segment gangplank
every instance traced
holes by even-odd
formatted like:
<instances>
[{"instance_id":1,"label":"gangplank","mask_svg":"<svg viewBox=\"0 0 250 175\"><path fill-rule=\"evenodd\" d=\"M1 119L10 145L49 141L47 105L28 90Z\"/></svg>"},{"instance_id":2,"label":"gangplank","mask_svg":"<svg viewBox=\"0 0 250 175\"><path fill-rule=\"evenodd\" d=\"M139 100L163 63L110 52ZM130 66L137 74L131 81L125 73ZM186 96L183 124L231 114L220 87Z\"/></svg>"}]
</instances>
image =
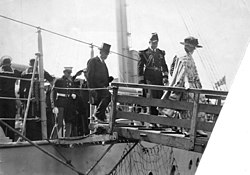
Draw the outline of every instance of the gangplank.
<instances>
[{"instance_id":1,"label":"gangplank","mask_svg":"<svg viewBox=\"0 0 250 175\"><path fill-rule=\"evenodd\" d=\"M113 90L112 97L111 117L109 125L109 133L118 132L118 139L123 138L141 141L145 141L163 145L186 150L202 153L204 151L212 131L223 105L223 101L226 97L228 93L224 91L218 91L198 89L189 89L161 86L117 83L112 83ZM188 94L192 94L193 99L192 102L182 101L175 101L167 99L162 100L158 99L148 98L136 95L131 95L124 93L119 93L120 88L135 89L145 89L170 91L175 91ZM191 119L181 119L162 116L150 115L146 113L138 113L132 110L136 106L145 106L143 107L153 106L173 109L177 111L190 111L191 115ZM182 134L166 131L164 126L182 128L188 129L190 134L187 138ZM138 121L144 123L156 124L161 127L153 128L155 127L147 127L132 125ZM207 132L209 137L198 137L197 130L201 130ZM200 121L198 115L202 112L208 117L204 121ZM201 103L199 99L202 94L204 96L207 103ZM123 119L132 122L128 123L118 123L119 119ZM119 106L128 106L127 110Z\"/></svg>"}]
</instances>

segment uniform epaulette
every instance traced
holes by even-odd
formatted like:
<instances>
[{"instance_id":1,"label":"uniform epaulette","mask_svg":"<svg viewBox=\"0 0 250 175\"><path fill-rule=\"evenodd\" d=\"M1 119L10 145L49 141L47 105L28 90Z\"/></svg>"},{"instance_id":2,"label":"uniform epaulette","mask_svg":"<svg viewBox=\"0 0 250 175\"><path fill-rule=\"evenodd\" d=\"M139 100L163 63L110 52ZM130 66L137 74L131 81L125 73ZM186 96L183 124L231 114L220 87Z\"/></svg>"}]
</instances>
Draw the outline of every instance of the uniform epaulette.
<instances>
[{"instance_id":1,"label":"uniform epaulette","mask_svg":"<svg viewBox=\"0 0 250 175\"><path fill-rule=\"evenodd\" d=\"M165 54L165 50L162 50L158 48L156 49L159 50L164 56Z\"/></svg>"}]
</instances>

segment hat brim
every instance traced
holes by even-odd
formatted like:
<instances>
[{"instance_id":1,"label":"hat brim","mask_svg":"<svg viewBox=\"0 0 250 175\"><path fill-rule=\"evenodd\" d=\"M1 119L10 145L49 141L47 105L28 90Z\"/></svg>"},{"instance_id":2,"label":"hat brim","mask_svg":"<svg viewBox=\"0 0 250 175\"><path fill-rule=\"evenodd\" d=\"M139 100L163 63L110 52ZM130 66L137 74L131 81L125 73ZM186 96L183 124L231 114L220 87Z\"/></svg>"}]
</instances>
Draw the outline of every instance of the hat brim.
<instances>
[{"instance_id":1,"label":"hat brim","mask_svg":"<svg viewBox=\"0 0 250 175\"><path fill-rule=\"evenodd\" d=\"M151 43L155 43L159 41L160 40L150 40Z\"/></svg>"},{"instance_id":2,"label":"hat brim","mask_svg":"<svg viewBox=\"0 0 250 175\"><path fill-rule=\"evenodd\" d=\"M189 43L181 42L179 43L183 45L188 45L192 47L198 48L202 48L202 46L200 45L196 45L196 46Z\"/></svg>"}]
</instances>

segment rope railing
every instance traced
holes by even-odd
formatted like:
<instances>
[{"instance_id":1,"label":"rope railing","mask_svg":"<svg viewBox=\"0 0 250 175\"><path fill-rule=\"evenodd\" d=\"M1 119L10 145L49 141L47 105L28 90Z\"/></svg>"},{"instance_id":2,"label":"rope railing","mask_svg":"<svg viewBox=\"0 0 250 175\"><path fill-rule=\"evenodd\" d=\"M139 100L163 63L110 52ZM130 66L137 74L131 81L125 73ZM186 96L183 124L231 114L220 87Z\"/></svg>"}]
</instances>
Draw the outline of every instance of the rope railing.
<instances>
[{"instance_id":1,"label":"rope railing","mask_svg":"<svg viewBox=\"0 0 250 175\"><path fill-rule=\"evenodd\" d=\"M0 97L0 99L7 100L17 100L26 101L29 99L27 98L23 98L9 97ZM31 98L31 100L34 100L36 98Z\"/></svg>"},{"instance_id":2,"label":"rope railing","mask_svg":"<svg viewBox=\"0 0 250 175\"><path fill-rule=\"evenodd\" d=\"M109 87L99 88L66 88L58 87L54 87L54 89L67 90L81 90L86 91L97 90L101 90L108 89L108 90L112 89L112 86L107 86Z\"/></svg>"},{"instance_id":3,"label":"rope railing","mask_svg":"<svg viewBox=\"0 0 250 175\"><path fill-rule=\"evenodd\" d=\"M6 120L11 121L13 120L18 121L22 121L25 119L21 118L0 118L0 120L4 120L2 121ZM40 120L40 118L38 117L34 118L28 118L25 120Z\"/></svg>"},{"instance_id":4,"label":"rope railing","mask_svg":"<svg viewBox=\"0 0 250 175\"><path fill-rule=\"evenodd\" d=\"M18 80L31 81L31 79L27 78L16 77L8 76L0 75L0 78L15 79ZM2 73L1 71L0 73Z\"/></svg>"},{"instance_id":5,"label":"rope railing","mask_svg":"<svg viewBox=\"0 0 250 175\"><path fill-rule=\"evenodd\" d=\"M39 29L46 32L62 37L68 39L78 42L88 45L92 47L100 48L98 47L100 46L95 45L92 43L88 42L73 38L74 37L67 36L50 30L37 26L27 23L23 22L19 20L14 19L3 15L0 15L0 17L4 18L8 20L13 21L17 23L21 24L34 28ZM112 53L129 59L136 61L139 61L131 57L124 55L121 54L113 51L110 51L110 53Z\"/></svg>"}]
</instances>

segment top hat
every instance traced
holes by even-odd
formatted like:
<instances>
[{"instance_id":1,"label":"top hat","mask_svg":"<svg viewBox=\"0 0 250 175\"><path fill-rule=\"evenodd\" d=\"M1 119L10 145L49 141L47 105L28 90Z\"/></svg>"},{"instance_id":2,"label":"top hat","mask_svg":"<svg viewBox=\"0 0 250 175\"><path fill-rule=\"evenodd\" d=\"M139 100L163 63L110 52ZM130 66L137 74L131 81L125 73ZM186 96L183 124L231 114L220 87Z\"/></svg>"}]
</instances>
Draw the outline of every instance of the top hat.
<instances>
[{"instance_id":1,"label":"top hat","mask_svg":"<svg viewBox=\"0 0 250 175\"><path fill-rule=\"evenodd\" d=\"M190 37L185 38L184 41L185 42L179 42L184 45L188 45L192 47L198 48L202 48L203 47L199 45L198 41L199 40L195 38L190 36Z\"/></svg>"},{"instance_id":2,"label":"top hat","mask_svg":"<svg viewBox=\"0 0 250 175\"><path fill-rule=\"evenodd\" d=\"M152 36L150 38L150 42L158 42L159 41L158 34L156 33L152 33Z\"/></svg>"},{"instance_id":3,"label":"top hat","mask_svg":"<svg viewBox=\"0 0 250 175\"><path fill-rule=\"evenodd\" d=\"M108 43L103 43L101 47L99 49L103 51L108 54L110 53L110 51L111 45L107 44Z\"/></svg>"},{"instance_id":4,"label":"top hat","mask_svg":"<svg viewBox=\"0 0 250 175\"><path fill-rule=\"evenodd\" d=\"M64 67L64 71L62 72L68 71L66 72L71 72L72 74L72 71L73 67Z\"/></svg>"},{"instance_id":5,"label":"top hat","mask_svg":"<svg viewBox=\"0 0 250 175\"><path fill-rule=\"evenodd\" d=\"M0 65L6 65L11 64L12 58L10 56L6 55L5 55L1 57L0 61Z\"/></svg>"}]
</instances>

